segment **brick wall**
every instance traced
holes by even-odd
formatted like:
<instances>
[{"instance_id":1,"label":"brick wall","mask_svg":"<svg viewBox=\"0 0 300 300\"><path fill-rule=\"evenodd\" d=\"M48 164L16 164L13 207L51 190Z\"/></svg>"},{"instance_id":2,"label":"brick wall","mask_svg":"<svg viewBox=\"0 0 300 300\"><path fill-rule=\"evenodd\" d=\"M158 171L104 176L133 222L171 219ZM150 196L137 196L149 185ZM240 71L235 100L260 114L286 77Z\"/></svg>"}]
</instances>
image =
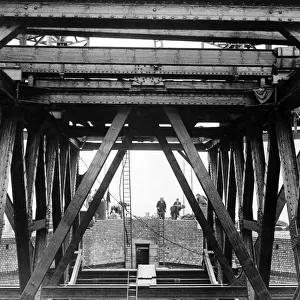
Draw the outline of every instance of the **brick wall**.
<instances>
[{"instance_id":1,"label":"brick wall","mask_svg":"<svg viewBox=\"0 0 300 300\"><path fill-rule=\"evenodd\" d=\"M7 237L3 236L1 240L0 247L0 273L10 273L15 272L18 270L18 266L16 248L15 238L13 237Z\"/></svg>"},{"instance_id":2,"label":"brick wall","mask_svg":"<svg viewBox=\"0 0 300 300\"><path fill-rule=\"evenodd\" d=\"M116 220L109 219L96 221L92 227L85 234L83 241L84 265L87 266L107 264L124 262L123 220L118 219ZM164 244L165 250L165 255L164 260L166 264L175 264L202 265L202 231L197 228L197 223L193 220L165 220L165 231L164 235L166 239ZM137 220L133 220L133 240L141 240L145 243L149 242L150 246L154 244L158 245L158 240L159 224L157 219L143 219L143 223ZM153 257L153 261L158 261L158 258ZM153 256L157 255L157 250Z\"/></svg>"}]
</instances>

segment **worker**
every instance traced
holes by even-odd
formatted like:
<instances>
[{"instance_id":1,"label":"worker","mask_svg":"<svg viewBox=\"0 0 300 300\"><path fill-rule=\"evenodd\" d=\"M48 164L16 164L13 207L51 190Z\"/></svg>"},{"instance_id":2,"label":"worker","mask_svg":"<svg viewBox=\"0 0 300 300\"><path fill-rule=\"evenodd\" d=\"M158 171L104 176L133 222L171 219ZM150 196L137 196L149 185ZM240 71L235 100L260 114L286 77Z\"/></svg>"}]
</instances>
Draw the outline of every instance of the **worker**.
<instances>
[{"instance_id":1,"label":"worker","mask_svg":"<svg viewBox=\"0 0 300 300\"><path fill-rule=\"evenodd\" d=\"M157 210L158 217L161 219L165 219L166 205L166 204L163 197L160 197L159 201L158 201L156 206Z\"/></svg>"},{"instance_id":2,"label":"worker","mask_svg":"<svg viewBox=\"0 0 300 300\"><path fill-rule=\"evenodd\" d=\"M179 213L182 208L181 201L180 203L179 198L176 198L176 200L173 205L172 205L170 209L171 211L171 217L173 220L177 220L177 219L179 215Z\"/></svg>"}]
</instances>

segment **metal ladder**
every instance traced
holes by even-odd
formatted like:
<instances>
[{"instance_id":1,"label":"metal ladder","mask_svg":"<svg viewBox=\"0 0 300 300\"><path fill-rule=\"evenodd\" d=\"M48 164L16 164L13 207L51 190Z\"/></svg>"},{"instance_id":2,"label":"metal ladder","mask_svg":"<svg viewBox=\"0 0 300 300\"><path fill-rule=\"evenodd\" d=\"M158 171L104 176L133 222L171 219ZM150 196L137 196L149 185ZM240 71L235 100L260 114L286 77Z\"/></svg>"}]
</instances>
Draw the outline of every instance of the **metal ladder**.
<instances>
[{"instance_id":1,"label":"metal ladder","mask_svg":"<svg viewBox=\"0 0 300 300\"><path fill-rule=\"evenodd\" d=\"M135 273L135 271L130 271L129 269L128 273L127 284L127 300L137 300L138 296L138 292L137 277Z\"/></svg>"},{"instance_id":2,"label":"metal ladder","mask_svg":"<svg viewBox=\"0 0 300 300\"><path fill-rule=\"evenodd\" d=\"M164 246L165 248L164 241L164 231L165 233L164 226L164 219L160 219L159 217L158 222L159 222L158 227L158 232L159 236L158 237L159 255L159 263L165 266L165 251Z\"/></svg>"},{"instance_id":3,"label":"metal ladder","mask_svg":"<svg viewBox=\"0 0 300 300\"><path fill-rule=\"evenodd\" d=\"M133 268L133 260L132 256L133 252L132 245L132 222L131 199L131 185L130 162L130 152L127 150L123 159L123 174L122 178L123 188L123 203L124 207L123 211L124 225L124 238L125 260L125 268Z\"/></svg>"}]
</instances>

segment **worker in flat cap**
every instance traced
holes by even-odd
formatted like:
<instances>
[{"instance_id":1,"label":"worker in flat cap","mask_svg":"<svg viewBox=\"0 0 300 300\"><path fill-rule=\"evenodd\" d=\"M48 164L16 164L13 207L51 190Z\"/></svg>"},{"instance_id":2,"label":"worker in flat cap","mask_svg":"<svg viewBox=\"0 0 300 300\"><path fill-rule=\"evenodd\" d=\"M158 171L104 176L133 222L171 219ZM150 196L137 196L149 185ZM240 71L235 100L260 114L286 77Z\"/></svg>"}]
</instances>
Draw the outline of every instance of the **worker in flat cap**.
<instances>
[{"instance_id":1,"label":"worker in flat cap","mask_svg":"<svg viewBox=\"0 0 300 300\"><path fill-rule=\"evenodd\" d=\"M166 205L166 204L163 197L160 197L159 201L158 201L156 206L157 210L158 217L161 219L165 219Z\"/></svg>"}]
</instances>

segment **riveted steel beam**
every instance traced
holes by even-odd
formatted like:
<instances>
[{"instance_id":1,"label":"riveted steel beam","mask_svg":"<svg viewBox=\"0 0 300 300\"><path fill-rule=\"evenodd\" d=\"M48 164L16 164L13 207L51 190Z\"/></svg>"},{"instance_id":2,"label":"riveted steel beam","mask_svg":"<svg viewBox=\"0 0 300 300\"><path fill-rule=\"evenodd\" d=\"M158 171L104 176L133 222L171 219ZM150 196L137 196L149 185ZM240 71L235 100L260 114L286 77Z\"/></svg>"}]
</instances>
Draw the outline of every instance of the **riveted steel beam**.
<instances>
[{"instance_id":1,"label":"riveted steel beam","mask_svg":"<svg viewBox=\"0 0 300 300\"><path fill-rule=\"evenodd\" d=\"M104 64L100 65L88 64L61 64L57 63L49 64L43 64L33 62L29 63L6 63L5 65L10 68L21 68L24 76L32 75L36 77L45 77L52 76L59 79L62 75L65 78L70 77L74 78L81 77L91 77L95 78L100 77L123 77L127 76L131 77L140 75L145 76L159 76L165 78L176 78L180 77L189 78L195 78L199 79L204 78L215 78L219 79L234 78L244 79L266 77L272 77L272 66L265 67L235 66L207 66L161 65L148 65L144 64L138 65L129 64L125 65L114 65Z\"/></svg>"},{"instance_id":2,"label":"riveted steel beam","mask_svg":"<svg viewBox=\"0 0 300 300\"><path fill-rule=\"evenodd\" d=\"M0 62L9 63L29 63L33 62L38 63L54 63L77 64L94 64L98 65L107 64L113 64L153 65L157 66L164 65L207 66L242 66L271 67L276 61L276 57L272 50L252 50L212 49L187 49L165 48L126 48L64 47L57 47L5 46L0 51Z\"/></svg>"},{"instance_id":3,"label":"riveted steel beam","mask_svg":"<svg viewBox=\"0 0 300 300\"><path fill-rule=\"evenodd\" d=\"M25 30L26 34L40 35L42 36L47 35L70 36L90 37L139 39L160 40L176 40L183 41L206 42L246 43L257 44L289 45L291 43L278 32L266 31L240 31L234 30L230 31L218 30L203 30L157 29L121 29L109 28L105 29L101 28L70 28L30 27Z\"/></svg>"},{"instance_id":4,"label":"riveted steel beam","mask_svg":"<svg viewBox=\"0 0 300 300\"><path fill-rule=\"evenodd\" d=\"M273 2L268 5L225 5L221 3L217 4L197 3L187 6L180 3L144 3L101 3L71 2L58 2L46 1L37 3L32 1L16 1L2 3L1 8L1 17L5 18L26 19L29 26L49 26L62 27L62 23L77 24L85 27L92 24L101 27L107 19L114 19L114 23L120 23L127 24L131 21L141 21L145 22L151 20L168 22L172 22L180 21L184 23L188 21L196 23L206 21L214 21L220 23L226 22L234 23L238 21L240 23L255 22L265 24L276 22L284 23L291 22L300 22L300 9L299 5L292 5L273 4Z\"/></svg>"},{"instance_id":5,"label":"riveted steel beam","mask_svg":"<svg viewBox=\"0 0 300 300\"><path fill-rule=\"evenodd\" d=\"M27 102L43 104L143 104L148 105L159 104L180 105L223 106L249 106L258 104L253 94L251 93L205 93L145 93L103 93L99 92L83 93L73 93L75 92L64 93L46 92L39 95L20 95L20 101L23 100Z\"/></svg>"}]
</instances>

